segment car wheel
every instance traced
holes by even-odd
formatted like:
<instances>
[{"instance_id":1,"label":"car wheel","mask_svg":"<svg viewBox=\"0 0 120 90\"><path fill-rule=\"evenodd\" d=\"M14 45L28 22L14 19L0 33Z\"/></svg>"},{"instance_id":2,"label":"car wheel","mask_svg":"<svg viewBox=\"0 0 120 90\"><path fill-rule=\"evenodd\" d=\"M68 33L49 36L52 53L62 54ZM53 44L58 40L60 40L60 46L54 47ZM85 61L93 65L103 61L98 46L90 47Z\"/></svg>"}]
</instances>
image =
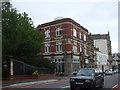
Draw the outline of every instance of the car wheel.
<instances>
[{"instance_id":1,"label":"car wheel","mask_svg":"<svg viewBox=\"0 0 120 90\"><path fill-rule=\"evenodd\" d=\"M75 87L71 86L70 85L70 90L75 90Z\"/></svg>"},{"instance_id":2,"label":"car wheel","mask_svg":"<svg viewBox=\"0 0 120 90\"><path fill-rule=\"evenodd\" d=\"M103 79L102 82L101 82L99 87L102 88L103 88L104 84L104 83Z\"/></svg>"},{"instance_id":3,"label":"car wheel","mask_svg":"<svg viewBox=\"0 0 120 90\"><path fill-rule=\"evenodd\" d=\"M94 80L93 85L92 89L93 88L96 88L96 82Z\"/></svg>"}]
</instances>

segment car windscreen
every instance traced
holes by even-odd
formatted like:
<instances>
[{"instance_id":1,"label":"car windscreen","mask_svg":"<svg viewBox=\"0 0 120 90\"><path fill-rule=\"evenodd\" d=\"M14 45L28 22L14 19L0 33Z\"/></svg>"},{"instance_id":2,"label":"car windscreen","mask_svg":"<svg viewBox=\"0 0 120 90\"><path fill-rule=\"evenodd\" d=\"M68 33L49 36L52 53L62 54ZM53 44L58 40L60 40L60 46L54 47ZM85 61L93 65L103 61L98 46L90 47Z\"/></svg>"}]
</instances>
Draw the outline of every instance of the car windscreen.
<instances>
[{"instance_id":1,"label":"car windscreen","mask_svg":"<svg viewBox=\"0 0 120 90\"><path fill-rule=\"evenodd\" d=\"M90 76L94 75L94 70L92 69L81 69L77 74L77 76Z\"/></svg>"}]
</instances>

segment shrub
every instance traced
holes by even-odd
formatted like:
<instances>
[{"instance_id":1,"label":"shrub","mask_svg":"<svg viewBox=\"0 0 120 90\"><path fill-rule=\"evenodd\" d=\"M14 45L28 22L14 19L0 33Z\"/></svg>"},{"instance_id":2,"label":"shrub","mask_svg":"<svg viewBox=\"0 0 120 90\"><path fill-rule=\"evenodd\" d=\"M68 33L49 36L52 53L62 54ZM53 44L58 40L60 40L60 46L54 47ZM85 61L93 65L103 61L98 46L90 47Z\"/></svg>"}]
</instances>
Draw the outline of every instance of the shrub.
<instances>
[{"instance_id":1,"label":"shrub","mask_svg":"<svg viewBox=\"0 0 120 90\"><path fill-rule=\"evenodd\" d=\"M31 74L33 75L39 75L40 73L37 69L36 71Z\"/></svg>"}]
</instances>

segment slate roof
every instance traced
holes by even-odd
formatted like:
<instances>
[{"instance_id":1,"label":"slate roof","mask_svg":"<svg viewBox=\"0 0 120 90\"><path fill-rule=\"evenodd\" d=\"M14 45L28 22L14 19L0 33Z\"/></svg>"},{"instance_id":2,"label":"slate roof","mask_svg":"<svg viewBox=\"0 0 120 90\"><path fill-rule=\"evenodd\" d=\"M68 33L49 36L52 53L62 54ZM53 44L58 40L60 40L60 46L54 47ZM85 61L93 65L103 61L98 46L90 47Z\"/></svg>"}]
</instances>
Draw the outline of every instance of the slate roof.
<instances>
[{"instance_id":1,"label":"slate roof","mask_svg":"<svg viewBox=\"0 0 120 90\"><path fill-rule=\"evenodd\" d=\"M91 35L93 40L98 39L109 39L109 37L110 39L109 34L93 34Z\"/></svg>"}]
</instances>

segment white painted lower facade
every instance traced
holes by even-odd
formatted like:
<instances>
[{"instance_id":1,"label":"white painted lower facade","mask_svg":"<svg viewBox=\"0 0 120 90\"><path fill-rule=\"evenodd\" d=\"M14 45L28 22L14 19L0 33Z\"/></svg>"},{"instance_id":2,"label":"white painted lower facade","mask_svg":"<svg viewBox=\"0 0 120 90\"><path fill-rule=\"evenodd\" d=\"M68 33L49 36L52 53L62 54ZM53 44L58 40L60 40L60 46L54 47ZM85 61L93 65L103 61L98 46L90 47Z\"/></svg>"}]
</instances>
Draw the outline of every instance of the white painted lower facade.
<instances>
[{"instance_id":1,"label":"white painted lower facade","mask_svg":"<svg viewBox=\"0 0 120 90\"><path fill-rule=\"evenodd\" d=\"M97 66L99 68L103 71L104 71L109 68L109 63L107 62L108 58L108 55L105 54L97 51L96 54Z\"/></svg>"}]
</instances>

